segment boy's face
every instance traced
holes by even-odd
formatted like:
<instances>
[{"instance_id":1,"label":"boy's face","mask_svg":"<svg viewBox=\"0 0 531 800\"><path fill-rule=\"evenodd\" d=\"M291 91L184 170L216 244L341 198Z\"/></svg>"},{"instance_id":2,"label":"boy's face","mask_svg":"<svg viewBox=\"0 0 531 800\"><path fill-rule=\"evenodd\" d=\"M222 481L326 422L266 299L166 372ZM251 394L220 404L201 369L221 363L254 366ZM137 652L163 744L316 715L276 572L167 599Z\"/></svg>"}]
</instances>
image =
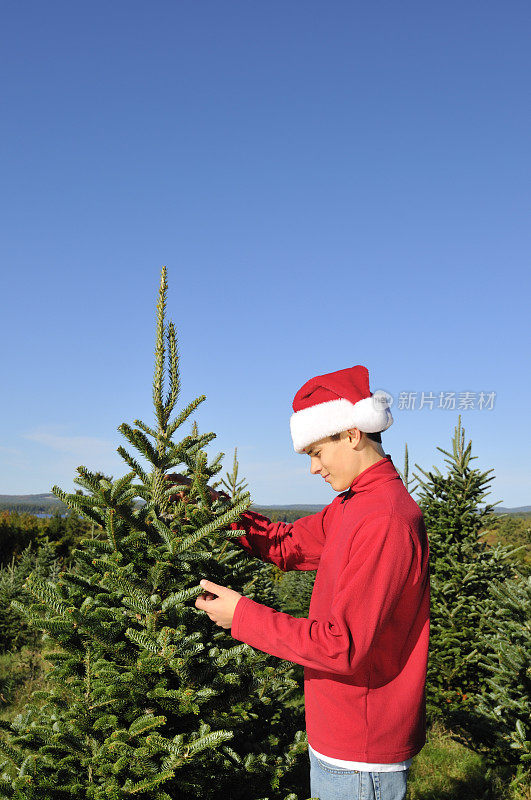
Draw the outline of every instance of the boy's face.
<instances>
[{"instance_id":1,"label":"boy's face","mask_svg":"<svg viewBox=\"0 0 531 800\"><path fill-rule=\"evenodd\" d=\"M349 488L353 480L360 473L360 461L359 452L353 448L354 437L349 438L349 432L342 432L339 441L332 441L330 437L326 437L308 446L304 451L311 456L310 473L315 474L320 474L325 481L330 484L335 492L342 492Z\"/></svg>"}]
</instances>

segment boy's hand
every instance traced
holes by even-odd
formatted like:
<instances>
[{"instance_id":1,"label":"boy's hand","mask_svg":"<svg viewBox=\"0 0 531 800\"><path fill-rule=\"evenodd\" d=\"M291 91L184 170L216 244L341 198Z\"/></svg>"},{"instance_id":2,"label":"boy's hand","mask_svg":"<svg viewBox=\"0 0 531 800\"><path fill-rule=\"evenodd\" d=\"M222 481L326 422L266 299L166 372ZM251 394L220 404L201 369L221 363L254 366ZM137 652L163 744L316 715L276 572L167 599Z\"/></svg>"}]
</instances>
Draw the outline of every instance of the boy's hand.
<instances>
[{"instance_id":1,"label":"boy's hand","mask_svg":"<svg viewBox=\"0 0 531 800\"><path fill-rule=\"evenodd\" d=\"M201 595L196 598L195 605L199 610L204 610L213 622L217 625L226 629L230 629L232 625L234 613L239 600L243 595L229 588L224 587L207 580L201 580L200 584L206 591Z\"/></svg>"}]
</instances>

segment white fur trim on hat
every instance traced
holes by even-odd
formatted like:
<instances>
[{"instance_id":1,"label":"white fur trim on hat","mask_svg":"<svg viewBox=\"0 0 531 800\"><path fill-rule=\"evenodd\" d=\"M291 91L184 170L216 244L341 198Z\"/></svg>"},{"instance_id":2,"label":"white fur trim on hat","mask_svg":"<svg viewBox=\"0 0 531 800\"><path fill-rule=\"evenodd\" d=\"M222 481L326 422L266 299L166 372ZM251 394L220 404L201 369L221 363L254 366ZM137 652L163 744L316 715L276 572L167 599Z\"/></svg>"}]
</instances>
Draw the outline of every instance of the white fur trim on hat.
<instances>
[{"instance_id":1,"label":"white fur trim on hat","mask_svg":"<svg viewBox=\"0 0 531 800\"><path fill-rule=\"evenodd\" d=\"M290 427L295 451L299 453L304 452L304 448L323 438L355 427L364 432L371 433L384 431L394 422L389 408L386 392L378 389L372 396L360 400L354 404L344 398L323 402L298 411L292 414L290 418Z\"/></svg>"}]
</instances>

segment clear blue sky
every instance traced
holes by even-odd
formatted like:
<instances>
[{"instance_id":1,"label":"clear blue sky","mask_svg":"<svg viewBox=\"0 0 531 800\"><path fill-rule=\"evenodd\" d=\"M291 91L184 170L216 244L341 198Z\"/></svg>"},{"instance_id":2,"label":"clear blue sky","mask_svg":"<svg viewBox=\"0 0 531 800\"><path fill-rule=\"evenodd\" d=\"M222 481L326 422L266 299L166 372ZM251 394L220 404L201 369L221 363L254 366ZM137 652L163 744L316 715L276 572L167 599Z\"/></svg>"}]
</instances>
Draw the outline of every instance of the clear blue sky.
<instances>
[{"instance_id":1,"label":"clear blue sky","mask_svg":"<svg viewBox=\"0 0 531 800\"><path fill-rule=\"evenodd\" d=\"M230 470L235 446L255 503L328 503L336 496L330 486L309 473L309 457L294 453L288 426L294 394L309 377L359 364L368 366L372 390L383 388L395 397L393 426L384 434L384 448L401 470L406 442L412 464L445 466L437 446L449 448L459 410L417 408L422 393L496 393L494 408L461 410L467 439L472 438L476 466L495 471L489 501L511 506L531 504L529 330L530 284L530 125L531 11L528 2L277 2L145 2L117 0L84 4L52 1L3 4L1 40L2 264L0 494L49 492L54 483L72 492L78 464L119 476L129 470L115 449L128 443L116 429L122 421L154 423L152 396L157 294L162 264L168 267L168 316L177 328L182 386L178 409L202 393L208 397L193 416L201 430L218 434L209 453L225 452L225 467ZM397 408L400 392L418 392L416 409Z\"/></svg>"}]
</instances>

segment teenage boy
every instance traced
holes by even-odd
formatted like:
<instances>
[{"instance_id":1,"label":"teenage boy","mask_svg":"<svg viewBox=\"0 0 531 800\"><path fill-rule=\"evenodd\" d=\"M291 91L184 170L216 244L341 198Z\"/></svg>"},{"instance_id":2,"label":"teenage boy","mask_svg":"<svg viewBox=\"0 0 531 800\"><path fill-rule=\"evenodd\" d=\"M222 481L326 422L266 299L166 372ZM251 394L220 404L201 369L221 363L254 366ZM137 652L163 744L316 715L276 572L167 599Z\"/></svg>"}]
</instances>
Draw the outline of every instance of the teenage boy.
<instances>
[{"instance_id":1,"label":"teenage boy","mask_svg":"<svg viewBox=\"0 0 531 800\"><path fill-rule=\"evenodd\" d=\"M295 452L310 455L311 473L322 477L339 495L320 512L289 523L273 522L257 512L245 511L231 527L247 531L237 541L248 552L285 570L317 570L308 618L295 618L207 580L200 581L206 592L194 602L220 627L231 629L231 636L262 651L304 666L305 717L309 745L311 793L322 800L356 797L383 800L404 800L410 762L425 744L425 686L429 636L429 549L422 513L406 489L388 454L383 453L379 434L394 422L384 392L370 393L368 369L359 365L308 380L295 395L290 425Z\"/></svg>"}]
</instances>

